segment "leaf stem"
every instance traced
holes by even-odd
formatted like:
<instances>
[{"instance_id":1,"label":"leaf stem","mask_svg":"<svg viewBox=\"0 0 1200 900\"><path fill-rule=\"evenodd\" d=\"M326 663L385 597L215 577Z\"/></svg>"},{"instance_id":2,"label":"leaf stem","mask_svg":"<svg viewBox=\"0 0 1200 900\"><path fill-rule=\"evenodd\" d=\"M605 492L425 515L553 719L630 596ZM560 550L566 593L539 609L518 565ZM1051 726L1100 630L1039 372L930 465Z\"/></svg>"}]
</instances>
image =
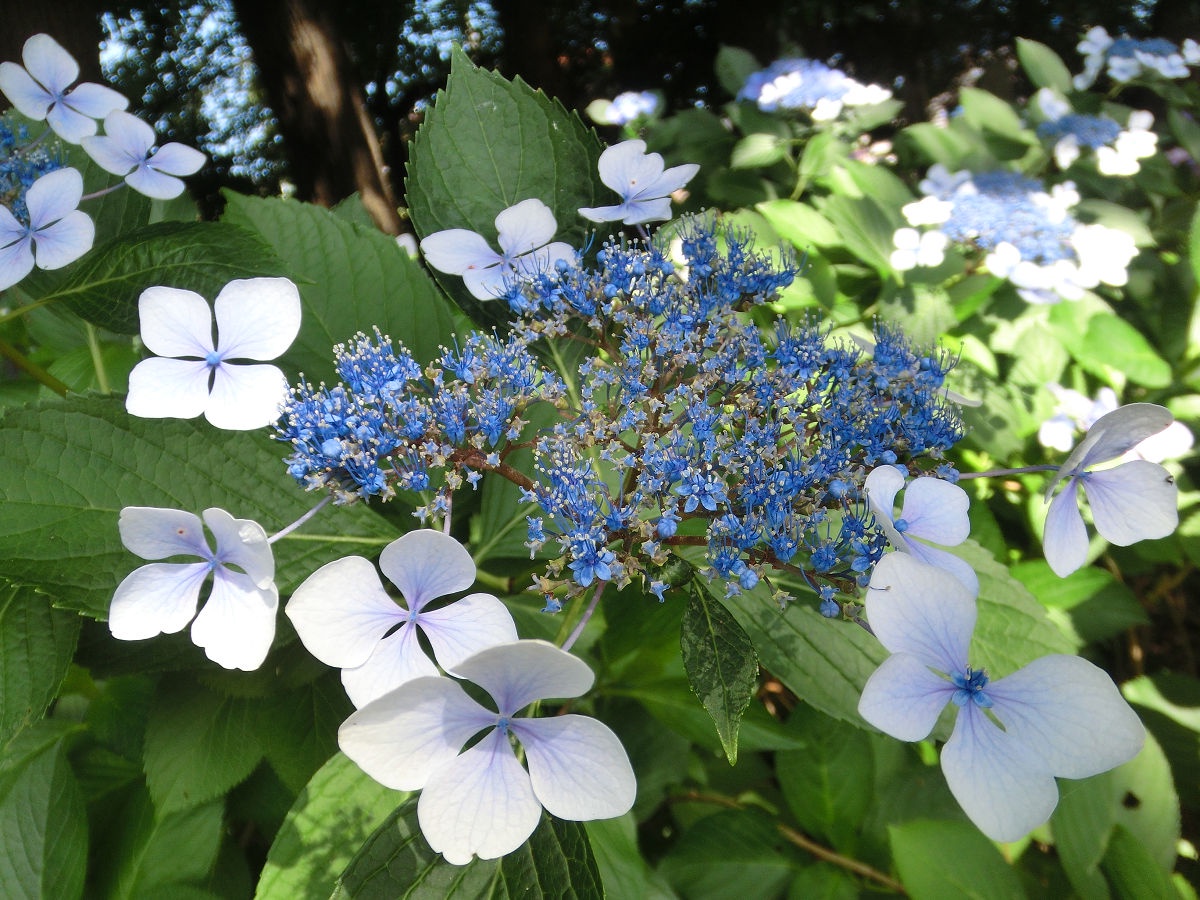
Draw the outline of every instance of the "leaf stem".
<instances>
[{"instance_id":1,"label":"leaf stem","mask_svg":"<svg viewBox=\"0 0 1200 900\"><path fill-rule=\"evenodd\" d=\"M99 391L103 394L107 395L111 393L111 387L108 379L100 345L95 327L89 322L84 322L88 346L91 357Z\"/></svg>"},{"instance_id":2,"label":"leaf stem","mask_svg":"<svg viewBox=\"0 0 1200 900\"><path fill-rule=\"evenodd\" d=\"M22 370L39 382L61 396L66 396L70 389L67 385L28 358L14 346L6 341L0 339L0 356L6 357Z\"/></svg>"}]
</instances>

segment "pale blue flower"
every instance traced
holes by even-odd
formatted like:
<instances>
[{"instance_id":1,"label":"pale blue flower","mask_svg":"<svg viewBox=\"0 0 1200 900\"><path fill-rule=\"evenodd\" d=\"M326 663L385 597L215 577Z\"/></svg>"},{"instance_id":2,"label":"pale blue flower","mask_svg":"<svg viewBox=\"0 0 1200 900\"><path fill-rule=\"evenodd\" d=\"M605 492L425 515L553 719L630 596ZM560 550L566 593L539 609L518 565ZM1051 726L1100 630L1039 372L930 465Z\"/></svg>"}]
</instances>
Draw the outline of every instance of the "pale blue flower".
<instances>
[{"instance_id":1,"label":"pale blue flower","mask_svg":"<svg viewBox=\"0 0 1200 900\"><path fill-rule=\"evenodd\" d=\"M992 840L1013 842L1050 817L1059 797L1055 777L1086 778L1124 763L1138 754L1144 740L1144 727L1106 673L1081 658L1064 655L1045 655L1001 679L990 681L985 670L969 666L969 649L976 618L976 605L972 595L955 577L904 554L890 554L876 565L865 602L870 627L892 655L870 676L859 703L859 713L871 724L901 741L925 740L948 702L958 707L954 730L941 752L941 765L950 789L970 819Z\"/></svg>"},{"instance_id":2,"label":"pale blue flower","mask_svg":"<svg viewBox=\"0 0 1200 900\"><path fill-rule=\"evenodd\" d=\"M1083 486L1097 531L1111 543L1122 546L1170 535L1178 525L1177 488L1169 471L1156 463L1138 459L1101 471L1089 471L1090 467L1119 457L1145 439L1164 430L1174 421L1170 411L1154 404L1139 403L1123 406L1099 418L1060 468L1046 490L1047 501L1065 478L1065 485L1050 504L1044 531L1044 553L1049 566L1059 575L1064 577L1086 564L1088 548L1087 531L1077 504L1077 486Z\"/></svg>"},{"instance_id":3,"label":"pale blue flower","mask_svg":"<svg viewBox=\"0 0 1200 900\"><path fill-rule=\"evenodd\" d=\"M978 578L972 567L964 560L948 552L923 542L927 541L944 546L955 546L966 540L970 532L968 513L969 497L961 487L938 478L918 477L905 487L905 472L896 466L886 465L871 470L864 483L864 490L877 524L881 527L893 547L954 575L973 593L978 592ZM903 505L899 517L894 517L893 507L896 494L904 489Z\"/></svg>"},{"instance_id":4,"label":"pale blue flower","mask_svg":"<svg viewBox=\"0 0 1200 900\"><path fill-rule=\"evenodd\" d=\"M179 177L194 174L205 162L207 156L198 150L176 142L171 142L157 148L155 131L149 125L127 112L115 110L104 118L105 135L84 137L81 141L83 148L100 167L113 174L123 177L128 185L143 195L156 199L172 199L182 194L185 186Z\"/></svg>"},{"instance_id":5,"label":"pale blue flower","mask_svg":"<svg viewBox=\"0 0 1200 900\"><path fill-rule=\"evenodd\" d=\"M598 165L601 181L620 195L622 203L612 206L579 209L579 214L593 222L621 221L628 225L642 224L654 221L664 221L671 218L671 194L685 186L697 173L700 167L696 164L685 164L664 170L663 158L658 153L646 153L646 144L640 140L628 140L607 148L601 155Z\"/></svg>"},{"instance_id":6,"label":"pale blue flower","mask_svg":"<svg viewBox=\"0 0 1200 900\"><path fill-rule=\"evenodd\" d=\"M569 713L539 719L515 716L536 700L579 697L591 687L595 676L584 662L546 641L522 640L491 647L457 664L452 674L483 687L494 703L493 710L477 703L450 677L423 677L408 682L357 711L339 728L339 744L344 753L380 784L399 790L423 790L418 805L418 822L426 841L452 864L464 865L475 855L485 859L497 858L518 849L536 829L543 808L561 819L583 821L621 816L632 807L637 783L620 739L604 724L589 717ZM529 771L520 763L511 739L520 743ZM464 751L464 747L482 731L484 736Z\"/></svg>"},{"instance_id":7,"label":"pale blue flower","mask_svg":"<svg viewBox=\"0 0 1200 900\"><path fill-rule=\"evenodd\" d=\"M638 92L629 91L616 95L606 109L605 120L608 124L624 125L641 118L652 116L657 112L660 104L658 95L650 91L644 91Z\"/></svg>"},{"instance_id":8,"label":"pale blue flower","mask_svg":"<svg viewBox=\"0 0 1200 900\"><path fill-rule=\"evenodd\" d=\"M26 277L36 265L43 269L58 269L76 260L91 249L95 234L94 224L87 214L76 209L82 197L83 185L81 174L73 168L61 168L42 175L29 188L25 195L28 223L20 221L6 208L0 206L0 290L4 290Z\"/></svg>"}]
</instances>

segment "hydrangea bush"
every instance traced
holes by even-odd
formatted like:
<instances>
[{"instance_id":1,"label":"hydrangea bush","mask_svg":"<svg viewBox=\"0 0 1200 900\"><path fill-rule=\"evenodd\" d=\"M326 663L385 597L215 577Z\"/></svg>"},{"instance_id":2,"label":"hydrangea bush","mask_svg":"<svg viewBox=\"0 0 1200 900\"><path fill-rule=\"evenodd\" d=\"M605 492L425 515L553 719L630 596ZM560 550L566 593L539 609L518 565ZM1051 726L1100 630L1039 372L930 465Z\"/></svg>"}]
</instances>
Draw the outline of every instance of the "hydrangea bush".
<instances>
[{"instance_id":1,"label":"hydrangea bush","mask_svg":"<svg viewBox=\"0 0 1200 900\"><path fill-rule=\"evenodd\" d=\"M1092 31L1081 40L1080 76L1041 44L1019 43L1032 96L1016 104L966 86L953 116L873 137L899 110L889 91L814 59L760 61L729 47L715 63L729 103L668 115L652 93L622 95L587 112L626 137L610 145L552 98L472 66L461 53L413 143L406 190L419 256L366 227L354 199L333 210L228 192L220 221L198 222L180 181L204 164L197 150L157 140L110 87L74 83L79 67L48 35L31 37L21 62L0 63L0 89L14 107L0 121L0 351L21 374L1 383L0 819L10 823L0 864L6 896L730 896L946 895L947 883L979 896L1184 896L1195 851L1180 823L1195 814L1195 679L1167 649L1144 646L1142 626L1175 612L1195 554L1195 493L1181 463L1200 398L1193 327L1199 95L1187 76L1200 51ZM1124 84L1143 89L1137 110L1118 103Z\"/></svg>"}]
</instances>

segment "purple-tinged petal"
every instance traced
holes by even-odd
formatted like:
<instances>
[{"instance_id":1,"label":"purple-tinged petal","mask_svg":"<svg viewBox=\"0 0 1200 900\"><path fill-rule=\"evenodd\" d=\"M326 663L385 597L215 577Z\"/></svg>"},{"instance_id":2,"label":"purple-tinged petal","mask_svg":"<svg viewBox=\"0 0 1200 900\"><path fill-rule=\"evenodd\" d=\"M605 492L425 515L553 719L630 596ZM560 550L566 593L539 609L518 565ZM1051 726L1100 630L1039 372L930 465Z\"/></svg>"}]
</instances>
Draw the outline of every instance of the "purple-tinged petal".
<instances>
[{"instance_id":1,"label":"purple-tinged petal","mask_svg":"<svg viewBox=\"0 0 1200 900\"><path fill-rule=\"evenodd\" d=\"M926 738L932 730L942 710L950 700L956 689L952 683L937 675L919 658L907 653L898 653L891 656L872 674L863 690L857 709L867 722L894 738L904 741L917 741Z\"/></svg>"},{"instance_id":2,"label":"purple-tinged petal","mask_svg":"<svg viewBox=\"0 0 1200 900\"><path fill-rule=\"evenodd\" d=\"M510 258L525 254L545 245L552 240L557 230L557 223L551 210L540 199L532 198L520 202L502 211L495 219L498 235L498 242L504 254Z\"/></svg>"},{"instance_id":3,"label":"purple-tinged petal","mask_svg":"<svg viewBox=\"0 0 1200 900\"><path fill-rule=\"evenodd\" d=\"M627 200L637 195L643 187L651 184L664 173L663 157L656 153L647 153L645 141L638 140L628 140L609 147L602 153L598 163L598 172L602 182Z\"/></svg>"},{"instance_id":4,"label":"purple-tinged petal","mask_svg":"<svg viewBox=\"0 0 1200 900\"><path fill-rule=\"evenodd\" d=\"M426 237L420 243L420 249L429 265L442 272L461 276L469 270L488 268L496 265L501 261L501 257L480 234L464 229L457 228L437 232Z\"/></svg>"},{"instance_id":5,"label":"purple-tinged petal","mask_svg":"<svg viewBox=\"0 0 1200 900\"><path fill-rule=\"evenodd\" d=\"M541 818L542 807L535 795L528 775L517 759L504 733L496 729L478 744L431 774L418 803L418 820L422 833L432 848L454 865L466 865L474 854L483 859L499 858L519 848L532 834Z\"/></svg>"},{"instance_id":6,"label":"purple-tinged petal","mask_svg":"<svg viewBox=\"0 0 1200 900\"><path fill-rule=\"evenodd\" d=\"M186 186L179 178L159 172L143 161L131 172L125 178L126 183L133 189L144 196L154 199L166 200L181 196Z\"/></svg>"},{"instance_id":7,"label":"purple-tinged petal","mask_svg":"<svg viewBox=\"0 0 1200 900\"><path fill-rule=\"evenodd\" d=\"M278 605L278 593L274 584L263 590L246 574L219 568L215 571L213 586L208 598L192 624L191 637L193 643L204 649L208 658L227 669L256 670L264 661L274 638Z\"/></svg>"},{"instance_id":8,"label":"purple-tinged petal","mask_svg":"<svg viewBox=\"0 0 1200 900\"><path fill-rule=\"evenodd\" d=\"M128 147L113 134L83 137L81 144L91 159L105 171L123 177L131 172L142 162L145 154L134 147Z\"/></svg>"},{"instance_id":9,"label":"purple-tinged petal","mask_svg":"<svg viewBox=\"0 0 1200 900\"><path fill-rule=\"evenodd\" d=\"M507 284L513 277L513 268L506 263L498 262L496 264L483 268L471 268L462 273L464 285L473 296L481 300L495 300L503 293Z\"/></svg>"},{"instance_id":10,"label":"purple-tinged petal","mask_svg":"<svg viewBox=\"0 0 1200 900\"><path fill-rule=\"evenodd\" d=\"M97 125L95 120L73 109L66 102L58 102L51 107L46 116L46 122L55 133L64 141L74 144L80 144L83 138L94 135L97 130Z\"/></svg>"},{"instance_id":11,"label":"purple-tinged petal","mask_svg":"<svg viewBox=\"0 0 1200 900\"><path fill-rule=\"evenodd\" d=\"M626 204L619 205L589 208L582 208L578 209L578 213L585 218L591 221L599 223L613 221L622 220L626 214Z\"/></svg>"},{"instance_id":12,"label":"purple-tinged petal","mask_svg":"<svg viewBox=\"0 0 1200 900\"><path fill-rule=\"evenodd\" d=\"M1089 429L1083 440L1077 445L1046 488L1046 498L1050 497L1056 484L1064 478L1085 470L1091 466L1120 456L1145 439L1167 428L1174 420L1170 411L1163 407L1146 403L1135 403L1120 407L1100 417Z\"/></svg>"},{"instance_id":13,"label":"purple-tinged petal","mask_svg":"<svg viewBox=\"0 0 1200 900\"><path fill-rule=\"evenodd\" d=\"M82 196L83 186L82 175L74 168L61 168L40 176L29 188L26 194L26 204L29 211L30 226L37 232L76 211Z\"/></svg>"},{"instance_id":14,"label":"purple-tinged petal","mask_svg":"<svg viewBox=\"0 0 1200 900\"><path fill-rule=\"evenodd\" d=\"M442 532L429 529L421 529L406 534L387 545L380 555L380 569L400 590L411 611L419 613L430 600L467 589L475 582L476 568L468 551L457 541Z\"/></svg>"},{"instance_id":15,"label":"purple-tinged petal","mask_svg":"<svg viewBox=\"0 0 1200 900\"><path fill-rule=\"evenodd\" d=\"M62 218L36 232L33 238L35 260L38 267L48 270L61 268L80 258L90 250L93 244L95 235L95 227L91 218L84 212L76 210L68 213Z\"/></svg>"},{"instance_id":16,"label":"purple-tinged petal","mask_svg":"<svg viewBox=\"0 0 1200 900\"><path fill-rule=\"evenodd\" d=\"M271 360L283 354L293 342L300 329L302 313L301 298L296 285L285 277L260 277L230 281L220 292L214 302L219 348L223 359Z\"/></svg>"},{"instance_id":17,"label":"purple-tinged petal","mask_svg":"<svg viewBox=\"0 0 1200 900\"><path fill-rule=\"evenodd\" d=\"M107 86L89 82L77 84L67 95L64 102L76 111L87 117L98 120L103 119L111 112L126 109L129 103L129 99L117 91Z\"/></svg>"},{"instance_id":18,"label":"purple-tinged petal","mask_svg":"<svg viewBox=\"0 0 1200 900\"><path fill-rule=\"evenodd\" d=\"M1086 529L1077 504L1077 481L1071 478L1050 504L1044 528L1043 549L1046 560L1053 571L1061 577L1065 577L1083 566L1087 562L1088 542Z\"/></svg>"},{"instance_id":19,"label":"purple-tinged petal","mask_svg":"<svg viewBox=\"0 0 1200 900\"><path fill-rule=\"evenodd\" d=\"M349 698L356 708L360 708L413 679L440 675L437 667L428 657L419 642L419 631L412 622L405 622L399 629L380 640L368 659L362 665L342 669L341 680Z\"/></svg>"},{"instance_id":20,"label":"purple-tinged petal","mask_svg":"<svg viewBox=\"0 0 1200 900\"><path fill-rule=\"evenodd\" d=\"M206 154L192 147L176 142L169 142L158 149L151 157L149 161L150 167L165 174L176 176L187 176L195 173L204 165L207 160Z\"/></svg>"},{"instance_id":21,"label":"purple-tinged petal","mask_svg":"<svg viewBox=\"0 0 1200 900\"><path fill-rule=\"evenodd\" d=\"M217 547L216 556L221 563L234 565L244 571L258 588L265 589L273 582L275 571L275 562L266 531L260 524L252 520L235 518L225 510L218 508L205 509L203 515L204 521L215 538Z\"/></svg>"},{"instance_id":22,"label":"purple-tinged petal","mask_svg":"<svg viewBox=\"0 0 1200 900\"><path fill-rule=\"evenodd\" d=\"M1005 727L1007 736L1037 758L1046 771L1060 777L1085 778L1113 768L1133 758L1142 748L1146 730L1107 673L1082 658L1065 655L1051 655L1039 658L1005 678L987 684L986 692L993 702L992 710Z\"/></svg>"},{"instance_id":23,"label":"purple-tinged petal","mask_svg":"<svg viewBox=\"0 0 1200 900\"><path fill-rule=\"evenodd\" d=\"M343 752L365 772L384 786L399 790L418 790L424 788L431 774L451 762L470 738L486 727L495 725L497 717L470 698L455 681L440 676L413 680L356 711L339 727L338 742Z\"/></svg>"},{"instance_id":24,"label":"purple-tinged petal","mask_svg":"<svg viewBox=\"0 0 1200 900\"><path fill-rule=\"evenodd\" d=\"M204 409L205 417L214 427L230 430L252 430L265 427L276 421L281 415L281 406L288 398L288 385L286 377L278 367L269 364L251 365L234 365L223 363L214 371L211 393Z\"/></svg>"},{"instance_id":25,"label":"purple-tinged petal","mask_svg":"<svg viewBox=\"0 0 1200 900\"><path fill-rule=\"evenodd\" d=\"M213 318L211 309L203 297L192 291L155 285L143 291L139 298L140 336L142 341L151 352L164 357L194 357L203 359L215 351L212 336Z\"/></svg>"},{"instance_id":26,"label":"purple-tinged petal","mask_svg":"<svg viewBox=\"0 0 1200 900\"><path fill-rule=\"evenodd\" d=\"M501 715L510 716L535 700L553 698L571 698L583 695L594 683L594 674L582 660L545 641L537 640L521 640L485 649L455 666L452 674L470 681L484 688L495 700Z\"/></svg>"},{"instance_id":27,"label":"purple-tinged petal","mask_svg":"<svg viewBox=\"0 0 1200 900\"><path fill-rule=\"evenodd\" d=\"M54 101L53 96L37 83L23 67L13 62L2 62L0 66L0 90L21 114L31 119L39 121L45 120L50 106Z\"/></svg>"},{"instance_id":28,"label":"purple-tinged petal","mask_svg":"<svg viewBox=\"0 0 1200 900\"><path fill-rule=\"evenodd\" d=\"M472 655L489 647L518 640L515 624L506 606L494 596L479 593L469 595L442 608L422 612L419 618L419 626L428 639L439 665L448 670Z\"/></svg>"},{"instance_id":29,"label":"purple-tinged petal","mask_svg":"<svg viewBox=\"0 0 1200 900\"><path fill-rule=\"evenodd\" d=\"M666 169L656 177L640 185L635 195L638 199L651 199L667 197L675 191L683 188L698 172L701 167L697 164L683 164Z\"/></svg>"},{"instance_id":30,"label":"purple-tinged petal","mask_svg":"<svg viewBox=\"0 0 1200 900\"><path fill-rule=\"evenodd\" d=\"M976 618L975 598L954 575L924 563L904 553L886 554L875 567L865 601L868 620L875 635L891 653L911 653L926 665L947 674L961 671L967 665L969 644Z\"/></svg>"},{"instance_id":31,"label":"purple-tinged petal","mask_svg":"<svg viewBox=\"0 0 1200 900\"><path fill-rule=\"evenodd\" d=\"M985 835L994 840L1004 842L1017 840L1048 819L1058 801L1058 791L1053 775L1028 748L1009 739L1006 733L988 719L984 711L973 703L968 703L960 710L953 734L942 750L941 765L951 791L967 815Z\"/></svg>"},{"instance_id":32,"label":"purple-tinged petal","mask_svg":"<svg viewBox=\"0 0 1200 900\"><path fill-rule=\"evenodd\" d=\"M34 269L34 257L32 247L32 239L27 235L5 245L5 241L9 235L0 235L0 290L4 290L24 279ZM6 209L0 206L0 213L8 213Z\"/></svg>"},{"instance_id":33,"label":"purple-tinged petal","mask_svg":"<svg viewBox=\"0 0 1200 900\"><path fill-rule=\"evenodd\" d=\"M900 517L909 525L905 534L943 545L954 546L966 540L970 533L970 524L968 516L969 496L961 487L946 481L930 477L920 477L913 480L906 489Z\"/></svg>"},{"instance_id":34,"label":"purple-tinged petal","mask_svg":"<svg viewBox=\"0 0 1200 900\"><path fill-rule=\"evenodd\" d=\"M910 554L925 563L936 567L952 574L969 590L972 596L978 596L979 586L977 573L969 563L950 552L939 548L930 546L906 537L903 545L900 549Z\"/></svg>"},{"instance_id":35,"label":"purple-tinged petal","mask_svg":"<svg viewBox=\"0 0 1200 900\"><path fill-rule=\"evenodd\" d=\"M625 750L619 739L606 725L592 718L578 715L564 715L549 718L512 720L510 727L524 748L534 795L550 814L566 820L585 821L620 816L631 809L636 795L636 779Z\"/></svg>"},{"instance_id":36,"label":"purple-tinged petal","mask_svg":"<svg viewBox=\"0 0 1200 900\"><path fill-rule=\"evenodd\" d=\"M296 589L285 609L305 647L319 660L337 668L352 668L365 663L386 633L407 618L407 613L386 594L374 565L363 557L349 556L327 563L311 575Z\"/></svg>"},{"instance_id":37,"label":"purple-tinged petal","mask_svg":"<svg viewBox=\"0 0 1200 900\"><path fill-rule=\"evenodd\" d=\"M633 225L656 221L667 220L671 218L671 198L654 198L641 200L632 200L624 204L625 213L622 220L626 224Z\"/></svg>"},{"instance_id":38,"label":"purple-tinged petal","mask_svg":"<svg viewBox=\"0 0 1200 900\"><path fill-rule=\"evenodd\" d=\"M182 630L195 615L200 589L209 571L209 563L201 562L188 564L155 563L140 567L132 572L118 585L109 610L109 628L114 637L121 640L142 640L164 633L175 633Z\"/></svg>"},{"instance_id":39,"label":"purple-tinged petal","mask_svg":"<svg viewBox=\"0 0 1200 900\"><path fill-rule=\"evenodd\" d=\"M1109 542L1121 546L1127 546L1142 540L1163 538L1174 532L1178 524L1178 489L1171 474L1161 465L1142 460L1134 460L1104 471L1086 473L1080 479L1088 499L1096 529Z\"/></svg>"},{"instance_id":40,"label":"purple-tinged petal","mask_svg":"<svg viewBox=\"0 0 1200 900\"><path fill-rule=\"evenodd\" d=\"M208 403L210 370L203 361L153 357L140 361L130 373L126 409L129 414L144 418L192 418L201 414Z\"/></svg>"},{"instance_id":41,"label":"purple-tinged petal","mask_svg":"<svg viewBox=\"0 0 1200 900\"><path fill-rule=\"evenodd\" d=\"M55 94L62 94L79 77L79 66L70 53L49 35L42 33L29 37L23 46L22 57L25 67L32 76L49 91Z\"/></svg>"},{"instance_id":42,"label":"purple-tinged petal","mask_svg":"<svg viewBox=\"0 0 1200 900\"><path fill-rule=\"evenodd\" d=\"M118 526L121 539L126 549L144 559L157 560L179 555L198 556L207 559L213 557L203 530L201 519L193 513L177 509L153 507L124 507L120 512Z\"/></svg>"}]
</instances>

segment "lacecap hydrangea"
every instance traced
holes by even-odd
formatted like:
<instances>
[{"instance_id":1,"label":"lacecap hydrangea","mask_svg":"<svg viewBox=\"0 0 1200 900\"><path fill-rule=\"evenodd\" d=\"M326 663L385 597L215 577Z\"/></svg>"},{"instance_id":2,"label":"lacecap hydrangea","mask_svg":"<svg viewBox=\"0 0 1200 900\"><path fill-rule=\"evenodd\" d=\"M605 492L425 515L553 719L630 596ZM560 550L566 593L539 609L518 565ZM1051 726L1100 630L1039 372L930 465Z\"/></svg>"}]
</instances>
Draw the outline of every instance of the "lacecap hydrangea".
<instances>
[{"instance_id":1,"label":"lacecap hydrangea","mask_svg":"<svg viewBox=\"0 0 1200 900\"><path fill-rule=\"evenodd\" d=\"M825 121L837 118L845 107L863 106L882 102L892 97L890 91L878 85L860 83L841 70L816 60L800 58L789 58L774 61L766 68L750 75L738 94L738 99L754 102L765 111L788 110L803 110L808 112L815 121Z\"/></svg>"}]
</instances>

